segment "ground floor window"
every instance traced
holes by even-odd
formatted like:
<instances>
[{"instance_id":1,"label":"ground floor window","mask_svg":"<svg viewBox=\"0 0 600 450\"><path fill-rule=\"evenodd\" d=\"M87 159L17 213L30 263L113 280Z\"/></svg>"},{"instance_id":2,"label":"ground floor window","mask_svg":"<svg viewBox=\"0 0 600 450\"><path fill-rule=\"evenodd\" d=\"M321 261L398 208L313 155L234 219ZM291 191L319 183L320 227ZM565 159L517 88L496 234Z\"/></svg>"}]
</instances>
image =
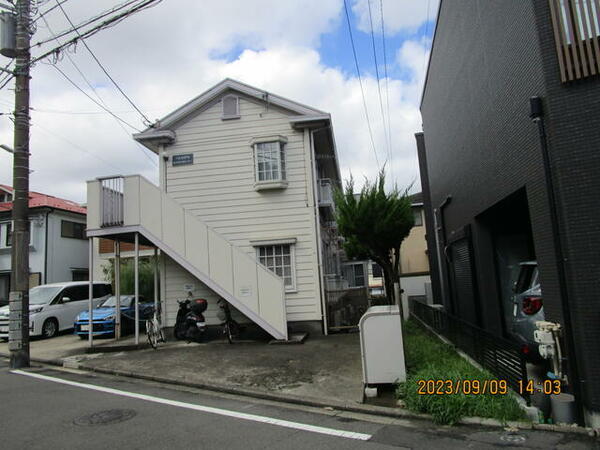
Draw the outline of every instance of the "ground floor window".
<instances>
[{"instance_id":1,"label":"ground floor window","mask_svg":"<svg viewBox=\"0 0 600 450\"><path fill-rule=\"evenodd\" d=\"M257 257L260 263L279 276L283 278L286 290L295 290L294 246L291 244L280 244L278 245L262 245L256 247Z\"/></svg>"},{"instance_id":2,"label":"ground floor window","mask_svg":"<svg viewBox=\"0 0 600 450\"><path fill-rule=\"evenodd\" d=\"M10 279L11 273L0 273L0 306L6 306L9 302L10 283Z\"/></svg>"},{"instance_id":3,"label":"ground floor window","mask_svg":"<svg viewBox=\"0 0 600 450\"><path fill-rule=\"evenodd\" d=\"M72 275L72 281L89 281L89 273L88 269L71 269Z\"/></svg>"},{"instance_id":4,"label":"ground floor window","mask_svg":"<svg viewBox=\"0 0 600 450\"><path fill-rule=\"evenodd\" d=\"M345 274L349 284L349 287L361 287L365 286L365 275L364 264L361 262L354 264L348 264L346 267L346 272Z\"/></svg>"}]
</instances>

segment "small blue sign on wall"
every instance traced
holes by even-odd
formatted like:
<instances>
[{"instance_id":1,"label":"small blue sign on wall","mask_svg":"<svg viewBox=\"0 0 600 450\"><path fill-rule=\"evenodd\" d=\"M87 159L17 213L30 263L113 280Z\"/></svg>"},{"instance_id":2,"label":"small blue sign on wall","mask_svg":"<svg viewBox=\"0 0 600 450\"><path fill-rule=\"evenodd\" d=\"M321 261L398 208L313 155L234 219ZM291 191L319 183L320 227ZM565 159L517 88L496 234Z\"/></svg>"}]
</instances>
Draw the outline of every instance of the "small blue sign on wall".
<instances>
[{"instance_id":1,"label":"small blue sign on wall","mask_svg":"<svg viewBox=\"0 0 600 450\"><path fill-rule=\"evenodd\" d=\"M193 155L194 154L191 153L187 154L177 154L172 156L172 166L176 166L187 165L193 164Z\"/></svg>"}]
</instances>

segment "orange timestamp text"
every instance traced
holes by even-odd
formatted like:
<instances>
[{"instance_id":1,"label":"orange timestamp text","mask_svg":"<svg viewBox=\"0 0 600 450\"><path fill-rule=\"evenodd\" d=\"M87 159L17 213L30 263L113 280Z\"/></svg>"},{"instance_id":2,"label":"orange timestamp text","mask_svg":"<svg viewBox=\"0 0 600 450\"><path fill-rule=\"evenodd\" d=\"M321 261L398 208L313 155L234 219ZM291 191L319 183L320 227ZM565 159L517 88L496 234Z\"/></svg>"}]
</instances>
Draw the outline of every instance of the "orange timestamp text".
<instances>
[{"instance_id":1,"label":"orange timestamp text","mask_svg":"<svg viewBox=\"0 0 600 450\"><path fill-rule=\"evenodd\" d=\"M459 394L470 395L482 395L486 394L495 395L507 395L509 388L507 380L489 379L480 380L476 379L453 380L451 379L431 379L423 380L418 380L418 388L417 393L420 395L455 395Z\"/></svg>"}]
</instances>

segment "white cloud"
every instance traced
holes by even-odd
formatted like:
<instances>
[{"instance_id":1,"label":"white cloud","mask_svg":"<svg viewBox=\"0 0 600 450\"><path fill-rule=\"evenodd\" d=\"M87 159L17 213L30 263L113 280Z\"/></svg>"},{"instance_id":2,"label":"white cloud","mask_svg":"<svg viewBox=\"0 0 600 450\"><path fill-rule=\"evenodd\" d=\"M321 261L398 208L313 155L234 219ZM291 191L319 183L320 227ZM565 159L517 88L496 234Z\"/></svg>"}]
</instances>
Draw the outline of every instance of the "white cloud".
<instances>
[{"instance_id":1,"label":"white cloud","mask_svg":"<svg viewBox=\"0 0 600 450\"><path fill-rule=\"evenodd\" d=\"M338 69L324 66L317 51L319 38L334 27L343 12L341 0L314 0L310 3L273 1L241 2L226 0L211 2L197 2L178 0L163 3L93 37L88 43L124 90L151 119L161 117L224 78L231 77L332 113L343 177L351 170L358 182L362 182L362 175L373 177L377 171L364 116L360 86L356 78ZM129 127L125 133L115 121L69 84L49 65L37 64L32 71L32 118L31 143L32 189L78 201L85 201L85 181L101 175L139 173L157 182L157 171L150 159L156 160L131 139ZM418 177L413 133L422 127L418 106L422 59L421 42L405 43L397 54L397 62L409 72L408 81L388 79L393 149L392 173L402 187ZM72 57L96 88L105 103L122 118L141 128L140 117L108 81L80 44ZM386 159L385 138L381 119L376 80L367 74L363 81L375 142L382 163ZM90 16L89 5L65 3L74 23ZM10 184L12 178L9 154L2 152L0 156L0 183ZM6 115L0 118L0 143L12 143L12 124ZM63 58L57 65L89 93L86 85L67 59ZM12 92L5 89L0 92L2 113L11 110ZM57 11L48 16L54 31L64 29L66 25ZM95 12L110 7L114 1L94 2ZM40 25L34 41L49 32ZM62 114L55 111L90 112L95 114ZM242 52L232 58L230 52L236 48ZM320 14L305 14L316 9Z\"/></svg>"},{"instance_id":2,"label":"white cloud","mask_svg":"<svg viewBox=\"0 0 600 450\"><path fill-rule=\"evenodd\" d=\"M386 34L391 36L401 31L414 31L425 22L429 20L434 20L440 0L389 0L383 2L385 30ZM371 5L371 14L374 28L378 33L381 28L381 13L380 2L376 0L355 0L351 10L357 15L358 21L358 27L361 31L370 33L371 27L371 23L369 15L369 2Z\"/></svg>"}]
</instances>

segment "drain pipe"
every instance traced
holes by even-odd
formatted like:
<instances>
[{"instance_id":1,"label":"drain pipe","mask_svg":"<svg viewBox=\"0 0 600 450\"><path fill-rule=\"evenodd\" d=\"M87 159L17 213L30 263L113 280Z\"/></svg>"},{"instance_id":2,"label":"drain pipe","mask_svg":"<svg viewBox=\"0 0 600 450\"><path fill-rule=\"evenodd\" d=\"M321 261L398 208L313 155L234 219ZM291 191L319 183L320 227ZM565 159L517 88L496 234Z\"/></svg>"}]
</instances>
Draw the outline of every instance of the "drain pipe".
<instances>
[{"instance_id":1,"label":"drain pipe","mask_svg":"<svg viewBox=\"0 0 600 450\"><path fill-rule=\"evenodd\" d=\"M543 103L540 97L535 96L530 98L530 117L537 125L543 161L544 176L548 198L550 217L553 239L553 243L558 274L566 343L568 351L569 369L569 384L575 398L577 413L577 422L583 425L583 414L582 395L577 361L575 340L573 334L571 311L569 303L569 295L567 287L566 262L563 252L563 248L559 225L558 210L552 176L552 170L550 161L547 137L545 129Z\"/></svg>"},{"instance_id":2,"label":"drain pipe","mask_svg":"<svg viewBox=\"0 0 600 450\"><path fill-rule=\"evenodd\" d=\"M448 195L434 212L434 224L436 231L437 250L438 258L438 265L440 280L440 286L442 293L442 297L445 301L445 308L449 303L452 307L451 309L454 313L454 306L451 302L450 294L446 289L445 281L449 278L447 272L446 236L444 213L445 209L451 202L452 196Z\"/></svg>"}]
</instances>

